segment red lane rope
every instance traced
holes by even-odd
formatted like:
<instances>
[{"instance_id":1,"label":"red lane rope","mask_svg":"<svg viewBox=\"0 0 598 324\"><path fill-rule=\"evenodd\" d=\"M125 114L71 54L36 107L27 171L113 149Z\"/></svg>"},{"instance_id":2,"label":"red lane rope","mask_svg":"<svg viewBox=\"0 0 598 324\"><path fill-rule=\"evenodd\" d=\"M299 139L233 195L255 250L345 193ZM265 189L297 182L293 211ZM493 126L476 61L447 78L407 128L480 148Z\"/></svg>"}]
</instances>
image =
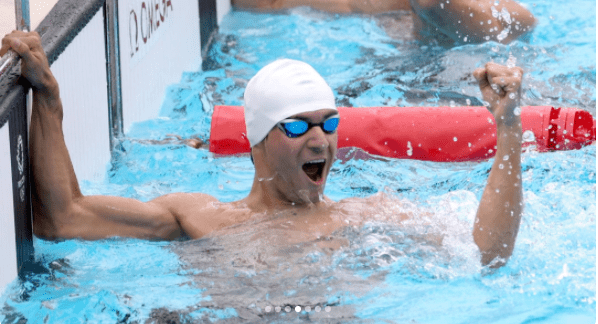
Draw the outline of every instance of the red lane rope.
<instances>
[{"instance_id":1,"label":"red lane rope","mask_svg":"<svg viewBox=\"0 0 598 324\"><path fill-rule=\"evenodd\" d=\"M496 127L492 114L484 107L469 107L396 107L338 108L341 119L338 131L338 147L358 147L371 154L389 157L445 162L454 161L475 161L488 159L494 156L496 148ZM523 147L534 146L540 152L577 149L593 143L596 139L595 120L589 112L575 108L556 108L548 106L528 106L522 108ZM213 113L210 138L210 151L218 155L243 154L251 151L246 135L243 106L216 106Z\"/></svg>"}]
</instances>

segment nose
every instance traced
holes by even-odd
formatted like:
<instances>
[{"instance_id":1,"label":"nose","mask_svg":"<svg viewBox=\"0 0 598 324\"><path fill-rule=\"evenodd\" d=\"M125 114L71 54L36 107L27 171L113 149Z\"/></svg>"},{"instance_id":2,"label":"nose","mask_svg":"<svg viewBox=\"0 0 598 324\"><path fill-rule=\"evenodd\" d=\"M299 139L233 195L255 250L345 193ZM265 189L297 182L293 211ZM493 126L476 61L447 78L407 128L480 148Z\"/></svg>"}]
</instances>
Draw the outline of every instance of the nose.
<instances>
[{"instance_id":1,"label":"nose","mask_svg":"<svg viewBox=\"0 0 598 324\"><path fill-rule=\"evenodd\" d=\"M326 135L320 127L312 127L306 135L308 136L307 143L308 148L315 153L320 153L324 151L329 147L329 143Z\"/></svg>"}]
</instances>

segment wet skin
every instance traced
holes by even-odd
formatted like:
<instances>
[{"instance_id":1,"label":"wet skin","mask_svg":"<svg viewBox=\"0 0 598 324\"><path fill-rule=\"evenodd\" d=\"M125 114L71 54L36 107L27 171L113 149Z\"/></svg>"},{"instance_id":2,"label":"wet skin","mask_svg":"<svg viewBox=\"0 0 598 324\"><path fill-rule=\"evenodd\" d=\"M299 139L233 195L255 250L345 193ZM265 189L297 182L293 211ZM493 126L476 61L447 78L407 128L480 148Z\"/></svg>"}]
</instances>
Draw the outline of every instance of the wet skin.
<instances>
[{"instance_id":1,"label":"wet skin","mask_svg":"<svg viewBox=\"0 0 598 324\"><path fill-rule=\"evenodd\" d=\"M533 30L536 20L531 12L514 0L453 0L449 1L443 0L299 0L232 0L233 4L236 8L263 12L278 11L291 8L306 6L327 12L341 14L357 13L368 14L380 14L399 11L398 10L411 12L412 22L407 23L413 28L410 32L417 38L426 42L431 41L448 46L455 44L480 43L487 41L494 41L506 44ZM390 30L398 28L389 26ZM399 24L407 21L398 21ZM406 37L402 34L400 38Z\"/></svg>"},{"instance_id":2,"label":"wet skin","mask_svg":"<svg viewBox=\"0 0 598 324\"><path fill-rule=\"evenodd\" d=\"M84 196L81 192L64 139L62 128L63 111L58 84L50 69L38 34L15 31L2 39L1 56L11 47L22 59L22 75L32 85L33 97L30 136L30 154L32 179L33 230L37 236L48 239L62 239L77 238L92 240L116 236L152 239L200 238L232 226L274 216L274 224L281 224L291 221L291 229L307 239L330 234L341 226L361 223L368 220L367 212L353 212L377 207L376 197L347 199L339 202L333 202L322 195L330 168L337 151L337 134L324 134L320 127L313 127L305 135L291 139L275 126L264 140L252 148L256 173L250 193L245 199L231 203L222 203L210 195L201 193L175 193L159 197L149 202L143 202L128 198L108 196ZM493 114L497 128L497 157L509 156L507 160L495 159L478 210L472 235L481 252L483 263L494 267L503 266L512 253L520 222L523 203L521 188L521 118L516 112L519 102L523 71L517 67L509 67L489 63L473 72L485 100L489 103L488 109ZM302 166L313 159L324 159L325 163L318 177L312 181ZM335 111L324 108L320 110L295 115L318 124ZM399 223L412 215L396 215L390 222ZM359 215L358 220L347 215Z\"/></svg>"}]
</instances>

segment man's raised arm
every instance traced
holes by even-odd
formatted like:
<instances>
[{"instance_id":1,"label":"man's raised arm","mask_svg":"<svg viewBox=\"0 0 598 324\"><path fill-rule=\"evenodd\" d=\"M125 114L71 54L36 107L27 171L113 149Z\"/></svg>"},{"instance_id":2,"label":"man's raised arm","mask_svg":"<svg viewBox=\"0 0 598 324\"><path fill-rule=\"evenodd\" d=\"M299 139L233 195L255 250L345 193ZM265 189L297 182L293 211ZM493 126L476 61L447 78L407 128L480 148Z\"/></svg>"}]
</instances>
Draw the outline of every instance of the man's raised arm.
<instances>
[{"instance_id":1,"label":"man's raised arm","mask_svg":"<svg viewBox=\"0 0 598 324\"><path fill-rule=\"evenodd\" d=\"M172 239L182 235L181 229L175 217L168 207L170 199L162 198L146 203L127 198L103 196L82 196L64 139L62 125L63 113L58 84L51 72L38 34L15 31L2 39L1 56L11 47L22 59L22 75L31 85L33 92L33 105L30 130L30 155L33 181L32 200L34 217L33 222L34 233L38 236L51 239L66 238L99 239L112 236L118 236L154 239Z\"/></svg>"},{"instance_id":2,"label":"man's raised arm","mask_svg":"<svg viewBox=\"0 0 598 324\"><path fill-rule=\"evenodd\" d=\"M518 67L507 67L492 63L488 63L484 68L476 69L473 74L479 84L484 100L489 103L489 109L494 116L497 129L497 149L495 158L477 213L473 231L474 240L480 249L483 264L495 268L504 265L513 252L516 238L519 228L523 206L521 171L521 158L522 130L519 104L523 71Z\"/></svg>"}]
</instances>

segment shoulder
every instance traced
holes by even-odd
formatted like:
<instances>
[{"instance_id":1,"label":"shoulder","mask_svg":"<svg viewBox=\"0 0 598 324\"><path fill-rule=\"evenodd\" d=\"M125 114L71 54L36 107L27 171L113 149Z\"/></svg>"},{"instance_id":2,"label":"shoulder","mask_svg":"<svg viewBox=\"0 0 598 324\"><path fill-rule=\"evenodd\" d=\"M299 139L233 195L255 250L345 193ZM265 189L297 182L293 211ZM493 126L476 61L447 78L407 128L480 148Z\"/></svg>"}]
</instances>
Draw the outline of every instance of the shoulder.
<instances>
[{"instance_id":1,"label":"shoulder","mask_svg":"<svg viewBox=\"0 0 598 324\"><path fill-rule=\"evenodd\" d=\"M168 208L175 217L183 230L190 238L195 239L200 238L215 231L247 220L252 215L249 209L236 206L239 204L231 203L221 202L211 195L200 193L173 193L155 199L153 202Z\"/></svg>"},{"instance_id":2,"label":"shoulder","mask_svg":"<svg viewBox=\"0 0 598 324\"><path fill-rule=\"evenodd\" d=\"M158 197L151 201L152 202L161 204L178 203L190 203L200 201L217 201L217 199L209 194L201 193L184 193L178 192L180 193L174 193L168 194Z\"/></svg>"},{"instance_id":3,"label":"shoulder","mask_svg":"<svg viewBox=\"0 0 598 324\"><path fill-rule=\"evenodd\" d=\"M204 193L172 193L157 198L149 202L151 203L159 205L167 209L176 215L188 214L189 211L194 211L194 213L200 213L208 210L214 207L214 203L219 201L214 197Z\"/></svg>"}]
</instances>

